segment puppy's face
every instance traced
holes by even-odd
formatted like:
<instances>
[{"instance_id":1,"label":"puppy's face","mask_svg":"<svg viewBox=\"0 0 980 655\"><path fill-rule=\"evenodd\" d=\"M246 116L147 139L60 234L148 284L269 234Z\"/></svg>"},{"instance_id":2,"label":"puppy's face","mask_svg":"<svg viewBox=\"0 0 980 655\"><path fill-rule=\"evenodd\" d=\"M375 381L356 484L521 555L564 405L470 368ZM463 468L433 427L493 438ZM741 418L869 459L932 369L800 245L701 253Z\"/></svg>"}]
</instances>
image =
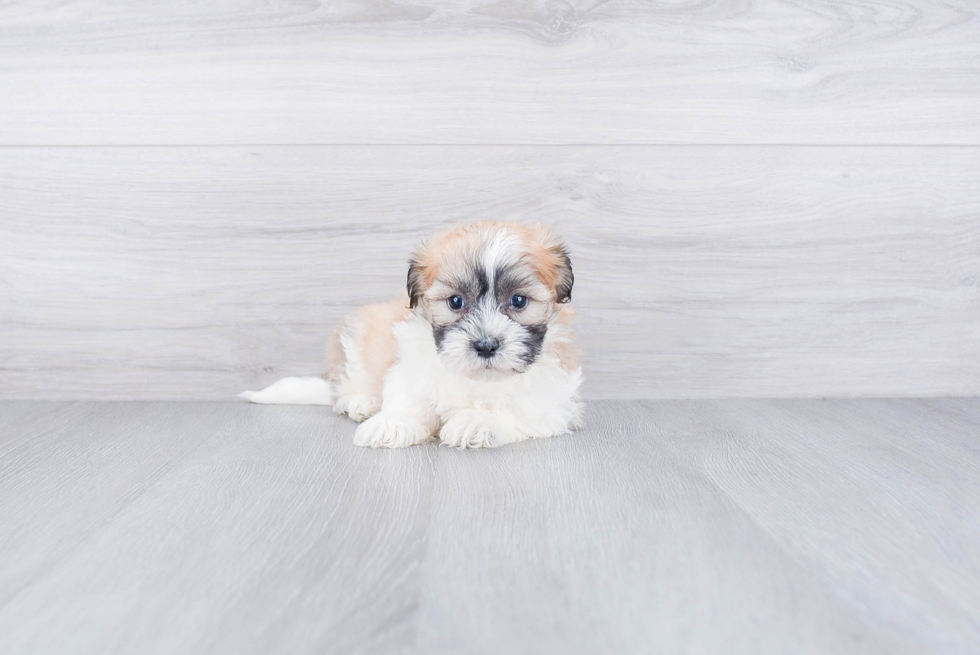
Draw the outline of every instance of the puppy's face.
<instances>
[{"instance_id":1,"label":"puppy's face","mask_svg":"<svg viewBox=\"0 0 980 655\"><path fill-rule=\"evenodd\" d=\"M447 369L478 379L495 379L525 372L540 354L552 318L561 304L570 301L573 277L570 261L561 242L545 227L492 222L457 227L439 235L419 248L411 262L408 275L408 289L411 305L431 323L436 346Z\"/></svg>"}]
</instances>

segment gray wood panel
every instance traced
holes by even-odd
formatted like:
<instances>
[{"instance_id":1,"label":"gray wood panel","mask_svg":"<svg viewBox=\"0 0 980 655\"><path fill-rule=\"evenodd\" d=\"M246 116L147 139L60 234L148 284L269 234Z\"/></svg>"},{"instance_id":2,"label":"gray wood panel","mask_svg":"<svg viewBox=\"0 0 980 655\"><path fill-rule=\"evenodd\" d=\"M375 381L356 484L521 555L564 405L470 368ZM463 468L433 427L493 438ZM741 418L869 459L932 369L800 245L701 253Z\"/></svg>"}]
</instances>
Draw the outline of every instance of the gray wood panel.
<instances>
[{"instance_id":1,"label":"gray wood panel","mask_svg":"<svg viewBox=\"0 0 980 655\"><path fill-rule=\"evenodd\" d=\"M917 400L759 400L592 402L586 428L574 435L487 451L460 452L429 445L398 451L371 451L351 446L354 424L319 407L273 407L231 403L0 402L0 651L7 653L304 653L308 652L529 653L975 653L980 645L980 484L980 399Z\"/></svg>"},{"instance_id":2,"label":"gray wood panel","mask_svg":"<svg viewBox=\"0 0 980 655\"><path fill-rule=\"evenodd\" d=\"M392 2L267 3L254 0L221 0L199 5L129 2L7 2L0 9L0 144L485 143L745 143L980 144L980 20L972 0L824 3L699 3L573 0L567 2L467 0Z\"/></svg>"},{"instance_id":3,"label":"gray wood panel","mask_svg":"<svg viewBox=\"0 0 980 655\"><path fill-rule=\"evenodd\" d=\"M322 372L326 339L338 319L355 304L387 298L402 286L408 252L418 239L455 222L497 218L552 223L570 244L577 276L578 331L586 352L587 397L856 396L980 394L980 149L900 147L456 147L3 148L0 168L0 396L11 398L142 398L217 399L291 375Z\"/></svg>"}]
</instances>

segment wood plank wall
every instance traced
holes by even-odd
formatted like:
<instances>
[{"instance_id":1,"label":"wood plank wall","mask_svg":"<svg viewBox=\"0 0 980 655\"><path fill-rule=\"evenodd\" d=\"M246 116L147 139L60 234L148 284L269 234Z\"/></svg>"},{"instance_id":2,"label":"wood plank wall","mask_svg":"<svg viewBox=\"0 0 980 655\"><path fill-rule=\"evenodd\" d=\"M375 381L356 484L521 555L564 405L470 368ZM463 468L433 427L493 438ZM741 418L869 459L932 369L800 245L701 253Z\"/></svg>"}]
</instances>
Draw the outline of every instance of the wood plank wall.
<instances>
[{"instance_id":1,"label":"wood plank wall","mask_svg":"<svg viewBox=\"0 0 980 655\"><path fill-rule=\"evenodd\" d=\"M182 4L91 1L5 3L0 9L0 398L220 398L288 374L320 372L326 335L352 304L389 297L401 285L411 244L439 227L488 218L548 222L567 237L577 270L578 329L585 349L589 398L980 394L980 16L973 2L557 2L504 1L273 3L243 0Z\"/></svg>"}]
</instances>

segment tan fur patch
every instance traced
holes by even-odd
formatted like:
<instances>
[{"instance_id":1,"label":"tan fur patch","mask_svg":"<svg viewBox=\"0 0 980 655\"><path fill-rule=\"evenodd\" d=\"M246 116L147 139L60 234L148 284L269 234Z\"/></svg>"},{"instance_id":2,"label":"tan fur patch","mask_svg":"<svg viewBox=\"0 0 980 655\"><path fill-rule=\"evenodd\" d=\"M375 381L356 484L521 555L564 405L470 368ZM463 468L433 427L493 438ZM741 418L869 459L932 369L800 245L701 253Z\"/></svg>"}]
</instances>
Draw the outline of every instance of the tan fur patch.
<instances>
[{"instance_id":1,"label":"tan fur patch","mask_svg":"<svg viewBox=\"0 0 980 655\"><path fill-rule=\"evenodd\" d=\"M572 372L580 367L581 350L576 346L572 336L571 324L575 311L573 306L567 304L561 306L553 322L562 327L562 338L550 344L548 350L559 359L560 365L565 371Z\"/></svg>"},{"instance_id":2,"label":"tan fur patch","mask_svg":"<svg viewBox=\"0 0 980 655\"><path fill-rule=\"evenodd\" d=\"M385 374L397 357L397 344L392 328L393 324L411 317L407 294L403 291L398 297L386 303L363 306L347 316L331 336L328 348L328 378L335 389L333 393L346 394L367 394L380 398ZM343 347L344 340L350 343L356 353L357 362L351 362Z\"/></svg>"},{"instance_id":3,"label":"tan fur patch","mask_svg":"<svg viewBox=\"0 0 980 655\"><path fill-rule=\"evenodd\" d=\"M554 249L560 247L560 243L548 227L539 225L527 226L519 225L514 228L521 236L528 249L528 253L532 266L540 279L547 286L553 289L556 287L559 277L559 268L561 263Z\"/></svg>"}]
</instances>

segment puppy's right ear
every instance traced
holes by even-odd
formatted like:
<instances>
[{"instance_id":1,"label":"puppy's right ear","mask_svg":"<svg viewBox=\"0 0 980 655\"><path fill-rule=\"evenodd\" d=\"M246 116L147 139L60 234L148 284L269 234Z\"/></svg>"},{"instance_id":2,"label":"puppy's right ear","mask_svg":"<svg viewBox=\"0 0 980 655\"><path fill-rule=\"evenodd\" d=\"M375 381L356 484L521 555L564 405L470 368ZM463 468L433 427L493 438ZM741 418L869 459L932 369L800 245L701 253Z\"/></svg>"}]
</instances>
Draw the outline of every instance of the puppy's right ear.
<instances>
[{"instance_id":1,"label":"puppy's right ear","mask_svg":"<svg viewBox=\"0 0 980 655\"><path fill-rule=\"evenodd\" d=\"M409 260L409 267L407 277L407 291L410 303L409 308L414 309L417 307L425 288L424 276L421 264L415 255Z\"/></svg>"},{"instance_id":2,"label":"puppy's right ear","mask_svg":"<svg viewBox=\"0 0 980 655\"><path fill-rule=\"evenodd\" d=\"M426 293L432 285L437 277L439 265L438 261L438 247L429 240L420 244L413 253L409 261L409 267L407 277L407 293L409 297L409 308L414 309L420 305Z\"/></svg>"}]
</instances>

